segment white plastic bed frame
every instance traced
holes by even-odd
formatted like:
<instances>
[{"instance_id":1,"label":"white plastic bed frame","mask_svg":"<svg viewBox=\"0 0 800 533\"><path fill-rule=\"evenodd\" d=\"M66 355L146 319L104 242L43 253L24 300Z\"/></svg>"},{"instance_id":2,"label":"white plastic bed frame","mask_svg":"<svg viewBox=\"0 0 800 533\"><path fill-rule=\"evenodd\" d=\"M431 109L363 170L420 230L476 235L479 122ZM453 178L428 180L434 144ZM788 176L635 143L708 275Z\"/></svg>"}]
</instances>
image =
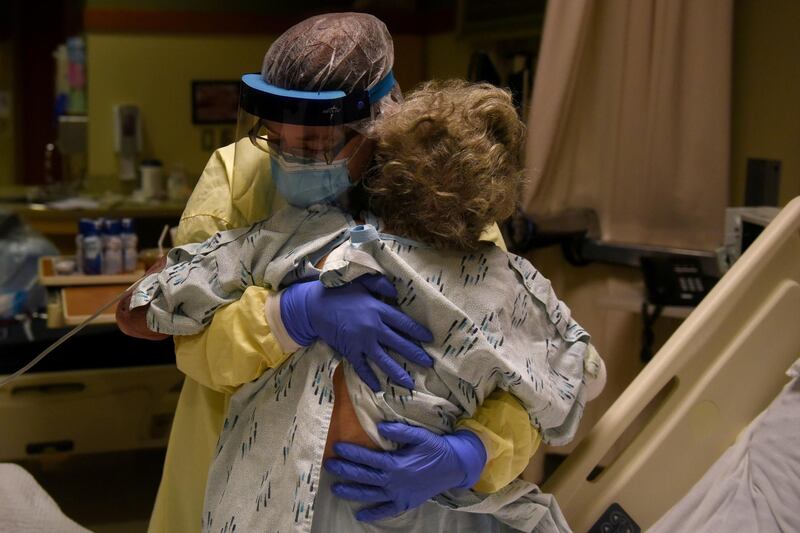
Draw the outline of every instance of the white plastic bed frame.
<instances>
[{"instance_id":1,"label":"white plastic bed frame","mask_svg":"<svg viewBox=\"0 0 800 533\"><path fill-rule=\"evenodd\" d=\"M791 201L731 268L543 486L543 491L554 494L574 532L587 532L612 503L618 503L643 530L651 526L690 490L722 453L734 442L738 435L773 400L787 381L785 372L800 355L800 196ZM590 482L587 478L623 433L666 385L668 390L630 444Z\"/></svg>"}]
</instances>

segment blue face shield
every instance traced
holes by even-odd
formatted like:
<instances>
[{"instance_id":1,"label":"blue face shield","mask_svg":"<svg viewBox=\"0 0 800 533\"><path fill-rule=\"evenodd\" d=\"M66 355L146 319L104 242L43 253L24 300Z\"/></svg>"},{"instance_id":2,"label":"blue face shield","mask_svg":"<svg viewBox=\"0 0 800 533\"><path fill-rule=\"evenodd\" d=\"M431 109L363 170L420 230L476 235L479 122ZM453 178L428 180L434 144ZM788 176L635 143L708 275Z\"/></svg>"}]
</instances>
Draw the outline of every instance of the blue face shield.
<instances>
[{"instance_id":1,"label":"blue face shield","mask_svg":"<svg viewBox=\"0 0 800 533\"><path fill-rule=\"evenodd\" d=\"M372 88L348 93L339 90L329 91L304 91L283 89L269 84L258 74L247 74L242 77L232 188L235 201L256 203L262 188L271 199L275 189L289 204L303 208L315 204L333 202L352 186L349 174L349 159L340 157L348 143L356 142L363 127L374 118L379 102L389 95L397 83L390 72ZM268 182L266 172L253 170L271 168L271 179L268 187L259 185ZM263 201L269 205L257 212L268 214L272 202L269 198ZM359 145L349 157L358 151Z\"/></svg>"}]
</instances>

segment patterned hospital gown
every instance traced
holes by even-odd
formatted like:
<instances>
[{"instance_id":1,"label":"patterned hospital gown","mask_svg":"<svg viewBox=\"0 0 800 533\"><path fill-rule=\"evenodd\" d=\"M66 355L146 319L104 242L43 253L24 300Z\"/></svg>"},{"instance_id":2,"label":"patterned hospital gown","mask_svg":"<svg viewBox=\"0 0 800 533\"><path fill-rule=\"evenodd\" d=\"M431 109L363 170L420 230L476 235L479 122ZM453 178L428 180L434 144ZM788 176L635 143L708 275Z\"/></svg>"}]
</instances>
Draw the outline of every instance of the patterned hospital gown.
<instances>
[{"instance_id":1,"label":"patterned hospital gown","mask_svg":"<svg viewBox=\"0 0 800 533\"><path fill-rule=\"evenodd\" d=\"M380 436L375 426L380 420L403 421L440 433L452 432L457 419L472 416L485 397L498 388L512 392L527 409L531 421L548 444L561 445L572 439L584 410L584 363L590 336L571 318L569 309L555 296L550 284L528 261L488 244L473 253L440 250L379 232L374 226L357 226L351 218L334 207L316 206L306 210L289 208L250 228L218 233L206 242L175 248L168 255L168 268L143 280L132 299L131 308L149 303L148 324L152 330L180 335L198 333L209 323L215 310L238 299L249 285L278 289L299 280L318 278L327 286L338 286L367 273L380 272L393 282L398 292L397 305L408 315L431 328L435 339L424 347L436 362L430 370L399 360L415 378L416 388L410 391L392 383L375 367L385 389L376 394L363 384L347 362L343 372L357 416L366 433L385 450L396 446ZM332 376L341 359L328 345L318 341L234 393L209 474L203 520L204 531L311 531L322 460L334 399ZM453 514L453 522L476 531L492 530L561 531L568 529L553 499L529 483L518 479L493 495L465 489L450 490L426 505ZM312 266L328 256L322 271Z\"/></svg>"}]
</instances>

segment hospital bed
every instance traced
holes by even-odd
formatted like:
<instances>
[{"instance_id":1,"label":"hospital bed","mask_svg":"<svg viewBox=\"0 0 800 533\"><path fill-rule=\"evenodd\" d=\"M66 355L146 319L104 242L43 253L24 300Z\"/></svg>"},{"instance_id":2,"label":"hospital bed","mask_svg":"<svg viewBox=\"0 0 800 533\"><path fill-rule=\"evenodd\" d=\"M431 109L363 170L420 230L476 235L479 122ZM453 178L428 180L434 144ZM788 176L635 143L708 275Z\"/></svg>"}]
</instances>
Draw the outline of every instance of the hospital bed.
<instances>
[{"instance_id":1,"label":"hospital bed","mask_svg":"<svg viewBox=\"0 0 800 533\"><path fill-rule=\"evenodd\" d=\"M542 491L553 493L575 532L586 532L603 517L612 529L592 529L612 532L629 517L644 530L675 506L781 391L787 381L786 371L800 356L800 196L788 204L728 272L546 482ZM782 425L793 442L788 449L800 449L796 439L800 425L800 408L794 408ZM618 439L635 428L640 428L620 454L607 458ZM794 468L793 497L800 494L800 461L787 467ZM786 390L782 394L800 394L800 390ZM779 434L773 443L784 442ZM753 487L762 492L768 487Z\"/></svg>"}]
</instances>

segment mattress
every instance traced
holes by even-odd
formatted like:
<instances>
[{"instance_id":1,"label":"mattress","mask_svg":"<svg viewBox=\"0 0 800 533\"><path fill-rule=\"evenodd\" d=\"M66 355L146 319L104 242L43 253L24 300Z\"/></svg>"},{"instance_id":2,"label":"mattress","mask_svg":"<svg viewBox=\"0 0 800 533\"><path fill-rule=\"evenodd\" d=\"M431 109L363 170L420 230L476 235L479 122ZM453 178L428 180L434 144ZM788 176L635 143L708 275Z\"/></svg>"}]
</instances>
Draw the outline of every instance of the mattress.
<instances>
[{"instance_id":1,"label":"mattress","mask_svg":"<svg viewBox=\"0 0 800 533\"><path fill-rule=\"evenodd\" d=\"M777 532L800 531L800 425L800 359L787 372L791 379L765 411L752 422L733 444L683 498L655 524L648 531L657 532L689 531L701 533L737 531L750 532Z\"/></svg>"}]
</instances>

